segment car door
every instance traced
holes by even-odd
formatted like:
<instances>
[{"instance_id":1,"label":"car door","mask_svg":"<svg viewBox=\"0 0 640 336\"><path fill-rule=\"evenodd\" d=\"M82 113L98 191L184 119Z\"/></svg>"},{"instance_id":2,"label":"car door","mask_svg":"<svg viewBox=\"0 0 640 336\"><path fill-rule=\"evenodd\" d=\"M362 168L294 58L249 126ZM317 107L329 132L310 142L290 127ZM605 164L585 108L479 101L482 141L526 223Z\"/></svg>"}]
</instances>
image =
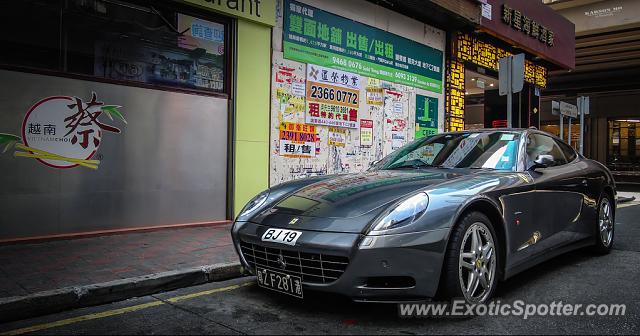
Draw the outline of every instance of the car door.
<instances>
[{"instance_id":1,"label":"car door","mask_svg":"<svg viewBox=\"0 0 640 336\"><path fill-rule=\"evenodd\" d=\"M545 251L580 239L582 206L584 201L584 195L587 188L587 182L577 157L570 157L571 161L567 159L557 140L546 134L534 132L529 134L527 142L527 168L533 167L533 161L540 155L551 155L554 159L552 163L545 168L528 169L534 181L535 188L534 205L534 225L538 228L532 235L540 251Z\"/></svg>"},{"instance_id":2,"label":"car door","mask_svg":"<svg viewBox=\"0 0 640 336\"><path fill-rule=\"evenodd\" d=\"M596 215L593 210L593 207L588 207L589 200L596 200L598 195L593 193L596 188L593 187L593 179L589 177L589 164L585 159L577 154L573 147L562 141L556 139L556 140L567 159L569 165L573 165L576 171L580 170L580 178L575 182L579 183L579 191L582 195L582 207L578 218L576 218L576 223L581 224L566 227L565 229L570 229L572 234L575 235L576 240L591 237L593 233L593 223Z\"/></svg>"}]
</instances>

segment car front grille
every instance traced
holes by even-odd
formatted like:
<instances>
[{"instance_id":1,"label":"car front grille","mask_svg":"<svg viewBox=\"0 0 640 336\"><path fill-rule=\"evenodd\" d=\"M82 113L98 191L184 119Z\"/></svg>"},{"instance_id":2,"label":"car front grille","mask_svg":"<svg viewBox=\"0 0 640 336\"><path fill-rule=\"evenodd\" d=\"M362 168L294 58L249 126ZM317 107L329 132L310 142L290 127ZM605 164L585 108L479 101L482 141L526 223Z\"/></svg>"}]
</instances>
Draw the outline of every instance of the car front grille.
<instances>
[{"instance_id":1,"label":"car front grille","mask_svg":"<svg viewBox=\"0 0 640 336\"><path fill-rule=\"evenodd\" d=\"M317 283L321 284L330 283L338 279L344 272L349 262L347 257L324 254L299 252L291 250L272 248L240 241L241 251L245 259L254 270L256 266L275 270L284 273L301 277L302 281L308 283ZM282 261L285 265L283 269Z\"/></svg>"}]
</instances>

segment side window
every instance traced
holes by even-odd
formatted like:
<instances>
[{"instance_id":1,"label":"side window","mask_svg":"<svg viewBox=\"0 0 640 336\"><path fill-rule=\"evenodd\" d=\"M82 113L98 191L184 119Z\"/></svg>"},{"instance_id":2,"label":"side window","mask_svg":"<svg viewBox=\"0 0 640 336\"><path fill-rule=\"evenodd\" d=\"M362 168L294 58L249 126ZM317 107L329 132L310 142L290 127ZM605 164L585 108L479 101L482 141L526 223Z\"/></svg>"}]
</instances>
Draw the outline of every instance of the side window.
<instances>
[{"instance_id":1,"label":"side window","mask_svg":"<svg viewBox=\"0 0 640 336\"><path fill-rule=\"evenodd\" d=\"M561 141L556 140L564 154L568 162L572 162L573 161L577 158L577 154L573 147L572 147L565 143Z\"/></svg>"},{"instance_id":2,"label":"side window","mask_svg":"<svg viewBox=\"0 0 640 336\"><path fill-rule=\"evenodd\" d=\"M562 150L554 139L548 136L540 134L530 134L527 140L527 167L532 165L539 155L551 155L554 159L554 163L550 166L558 166L567 164L567 161Z\"/></svg>"}]
</instances>

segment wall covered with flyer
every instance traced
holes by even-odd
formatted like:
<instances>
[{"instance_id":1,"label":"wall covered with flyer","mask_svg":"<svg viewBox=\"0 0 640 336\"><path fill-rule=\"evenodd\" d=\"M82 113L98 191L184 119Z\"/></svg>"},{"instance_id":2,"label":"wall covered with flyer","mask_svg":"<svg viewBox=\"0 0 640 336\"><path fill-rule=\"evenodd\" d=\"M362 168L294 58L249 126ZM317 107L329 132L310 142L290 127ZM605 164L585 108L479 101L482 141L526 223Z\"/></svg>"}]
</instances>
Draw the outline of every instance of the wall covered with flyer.
<instances>
[{"instance_id":1,"label":"wall covered with flyer","mask_svg":"<svg viewBox=\"0 0 640 336\"><path fill-rule=\"evenodd\" d=\"M329 62L298 58L292 51L290 42L286 50L283 38L287 31L302 29L302 34L311 34L308 41L322 42L327 37L325 29L329 28L329 38L340 39L360 33L359 39L363 42L370 36L364 33L373 31L352 18L347 30L340 31L340 27L321 27L313 16L321 10L327 13L345 13L342 1L314 2L319 8L309 11L309 7L300 2L282 0L282 6L277 6L277 29L273 29L272 77L270 151L270 186L300 178L339 173L361 172L367 170L372 162L379 160L398 148L414 140L417 126L423 120L416 120L426 105L421 97L429 97L429 110L438 114L437 118L431 118L437 125L437 131L442 132L444 125L444 94L430 86L418 85L401 78L380 73L383 67L359 68L356 63L346 66L334 66ZM422 24L414 27L415 22L405 22L400 35L414 37L418 43L424 43L433 49L444 50L445 42L444 32ZM391 13L365 10L369 6L375 6L365 1L355 0L362 3L362 16L398 18ZM431 75L436 82L443 78L434 71ZM339 52L327 46L327 53ZM284 27L302 22L302 26ZM422 102L422 106L417 107L416 102Z\"/></svg>"}]
</instances>

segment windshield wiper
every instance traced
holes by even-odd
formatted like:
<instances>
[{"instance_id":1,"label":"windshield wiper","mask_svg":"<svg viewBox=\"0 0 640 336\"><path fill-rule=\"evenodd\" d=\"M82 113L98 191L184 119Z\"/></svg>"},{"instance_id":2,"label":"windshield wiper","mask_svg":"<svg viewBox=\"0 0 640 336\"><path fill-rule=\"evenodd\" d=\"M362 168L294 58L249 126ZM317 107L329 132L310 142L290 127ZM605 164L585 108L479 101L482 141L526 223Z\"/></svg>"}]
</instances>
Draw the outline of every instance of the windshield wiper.
<instances>
[{"instance_id":1,"label":"windshield wiper","mask_svg":"<svg viewBox=\"0 0 640 336\"><path fill-rule=\"evenodd\" d=\"M430 164L424 163L421 164L416 163L412 164L402 165L399 166L386 168L391 170L400 169L419 169L427 167L436 167Z\"/></svg>"}]
</instances>

